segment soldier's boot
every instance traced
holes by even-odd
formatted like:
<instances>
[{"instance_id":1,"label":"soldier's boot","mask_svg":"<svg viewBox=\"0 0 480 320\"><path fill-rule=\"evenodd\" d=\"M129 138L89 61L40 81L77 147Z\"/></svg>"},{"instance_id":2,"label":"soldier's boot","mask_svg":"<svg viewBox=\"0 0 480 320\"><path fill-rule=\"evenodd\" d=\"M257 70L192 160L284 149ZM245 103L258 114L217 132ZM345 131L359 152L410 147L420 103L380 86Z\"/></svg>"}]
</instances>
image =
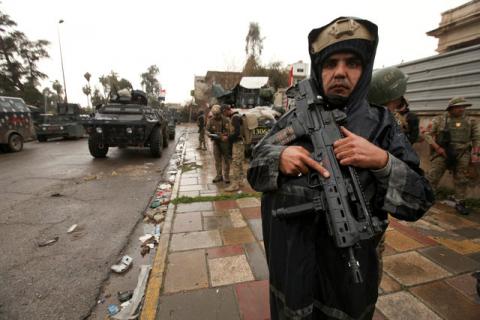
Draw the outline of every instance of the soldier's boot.
<instances>
[{"instance_id":1,"label":"soldier's boot","mask_svg":"<svg viewBox=\"0 0 480 320\"><path fill-rule=\"evenodd\" d=\"M469 215L469 210L466 206L464 201L456 201L455 208L458 213L462 215Z\"/></svg>"},{"instance_id":2,"label":"soldier's boot","mask_svg":"<svg viewBox=\"0 0 480 320\"><path fill-rule=\"evenodd\" d=\"M221 175L217 175L212 181L214 183L221 182L223 179Z\"/></svg>"},{"instance_id":3,"label":"soldier's boot","mask_svg":"<svg viewBox=\"0 0 480 320\"><path fill-rule=\"evenodd\" d=\"M225 188L225 190L223 191L230 192L234 192L239 190L240 188L239 184L235 181L233 181L229 187Z\"/></svg>"}]
</instances>

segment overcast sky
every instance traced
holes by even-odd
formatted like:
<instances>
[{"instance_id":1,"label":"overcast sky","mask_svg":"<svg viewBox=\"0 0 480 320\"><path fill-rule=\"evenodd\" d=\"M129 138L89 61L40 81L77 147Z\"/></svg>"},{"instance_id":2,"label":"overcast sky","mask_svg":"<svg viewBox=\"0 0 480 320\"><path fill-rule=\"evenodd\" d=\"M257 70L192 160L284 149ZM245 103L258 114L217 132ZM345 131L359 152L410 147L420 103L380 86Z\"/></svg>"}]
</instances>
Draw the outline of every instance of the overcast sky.
<instances>
[{"instance_id":1,"label":"overcast sky","mask_svg":"<svg viewBox=\"0 0 480 320\"><path fill-rule=\"evenodd\" d=\"M438 27L442 12L467 2L467 0L370 0L316 1L208 0L139 0L133 1L115 0L0 0L0 8L11 17L31 40L45 39L51 42L49 48L50 58L41 63L41 70L50 77L44 84L49 87L55 79L62 80L57 31L59 26L63 54L67 89L69 101L86 105L87 101L81 90L86 81L83 76L88 70L92 75L93 84L98 85L98 77L113 70L133 83L134 88L140 88L140 74L154 63L160 68L159 80L166 91L166 102L184 102L188 100L193 84L194 75L204 75L208 70L225 71L240 71L245 61L245 40L250 21L259 23L264 42L264 50L261 57L263 63L281 61L285 65L301 60L308 62L307 35L311 29L321 26L342 15L356 16L370 20L378 25L380 38L375 67L387 66L436 54L437 40L424 34ZM58 25L59 19L63 19L65 23Z\"/></svg>"}]
</instances>

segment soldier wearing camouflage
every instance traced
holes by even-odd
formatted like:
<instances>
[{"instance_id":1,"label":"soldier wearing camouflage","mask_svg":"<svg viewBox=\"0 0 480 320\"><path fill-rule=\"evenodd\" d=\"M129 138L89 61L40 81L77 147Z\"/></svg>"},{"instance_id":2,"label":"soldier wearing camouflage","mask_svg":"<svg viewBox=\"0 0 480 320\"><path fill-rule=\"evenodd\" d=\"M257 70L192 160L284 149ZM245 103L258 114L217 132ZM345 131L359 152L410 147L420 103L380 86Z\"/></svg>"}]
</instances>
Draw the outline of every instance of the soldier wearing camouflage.
<instances>
[{"instance_id":1,"label":"soldier wearing camouflage","mask_svg":"<svg viewBox=\"0 0 480 320\"><path fill-rule=\"evenodd\" d=\"M229 177L230 165L230 153L228 139L228 135L230 131L231 124L229 119L222 115L221 107L218 105L214 105L211 110L213 117L208 120L207 125L207 130L210 134L215 135L212 139L216 172L216 176L213 180L214 183L223 181L226 183L230 183Z\"/></svg>"},{"instance_id":2,"label":"soldier wearing camouflage","mask_svg":"<svg viewBox=\"0 0 480 320\"><path fill-rule=\"evenodd\" d=\"M396 67L388 67L376 71L373 74L368 94L368 100L370 103L382 106L386 106L393 114L396 121L411 144L417 142L419 137L419 120L415 113L410 111L408 102L404 96L406 91L408 77L401 70Z\"/></svg>"},{"instance_id":3,"label":"soldier wearing camouflage","mask_svg":"<svg viewBox=\"0 0 480 320\"><path fill-rule=\"evenodd\" d=\"M473 118L465 114L465 108L471 106L463 97L455 97L450 100L446 112L434 118L430 129L428 129L425 135L425 139L431 147L431 167L427 175L428 180L435 188L447 169L452 170L455 188L455 196L457 200L461 201L465 199L468 180L468 167L472 158L476 159L478 155L480 143L480 123ZM441 144L439 137L444 132L448 132L450 137L449 148L452 151L449 153L446 146Z\"/></svg>"},{"instance_id":4,"label":"soldier wearing camouflage","mask_svg":"<svg viewBox=\"0 0 480 320\"><path fill-rule=\"evenodd\" d=\"M205 138L205 131L206 123L204 111L200 111L198 116L197 121L199 137L199 147L196 149L201 150L207 150Z\"/></svg>"},{"instance_id":5,"label":"soldier wearing camouflage","mask_svg":"<svg viewBox=\"0 0 480 320\"><path fill-rule=\"evenodd\" d=\"M237 112L233 112L229 106L224 106L224 115L231 118L231 129L228 138L229 143L231 144L232 154L232 184L224 191L231 192L238 191L242 184L244 174L243 171L243 164L245 157L245 144L244 146L245 139L242 120L242 116Z\"/></svg>"}]
</instances>

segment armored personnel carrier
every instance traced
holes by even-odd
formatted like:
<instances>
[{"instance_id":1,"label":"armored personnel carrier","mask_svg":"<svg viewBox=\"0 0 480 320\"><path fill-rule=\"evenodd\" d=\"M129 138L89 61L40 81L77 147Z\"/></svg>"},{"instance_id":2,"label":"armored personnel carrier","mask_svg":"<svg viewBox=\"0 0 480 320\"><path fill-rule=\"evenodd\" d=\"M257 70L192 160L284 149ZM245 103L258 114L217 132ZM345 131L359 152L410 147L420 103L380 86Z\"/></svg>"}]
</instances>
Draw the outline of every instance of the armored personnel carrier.
<instances>
[{"instance_id":1,"label":"armored personnel carrier","mask_svg":"<svg viewBox=\"0 0 480 320\"><path fill-rule=\"evenodd\" d=\"M47 114L39 116L40 120L36 128L38 142L45 142L51 138L62 137L65 139L72 138L76 139L84 137L85 133L84 127L81 125L80 105L69 103L57 103L57 114L53 115Z\"/></svg>"},{"instance_id":2,"label":"armored personnel carrier","mask_svg":"<svg viewBox=\"0 0 480 320\"><path fill-rule=\"evenodd\" d=\"M161 157L162 149L168 145L167 126L167 122L165 118L158 109L152 107L147 105L147 97L144 92L137 90L129 91L124 89L113 95L108 103L98 106L94 115L88 119L82 121L86 131L89 135L88 144L91 155L96 158L102 158L106 156L110 147L117 147L121 148L130 147L138 147L149 148L150 152L153 157Z\"/></svg>"}]
</instances>

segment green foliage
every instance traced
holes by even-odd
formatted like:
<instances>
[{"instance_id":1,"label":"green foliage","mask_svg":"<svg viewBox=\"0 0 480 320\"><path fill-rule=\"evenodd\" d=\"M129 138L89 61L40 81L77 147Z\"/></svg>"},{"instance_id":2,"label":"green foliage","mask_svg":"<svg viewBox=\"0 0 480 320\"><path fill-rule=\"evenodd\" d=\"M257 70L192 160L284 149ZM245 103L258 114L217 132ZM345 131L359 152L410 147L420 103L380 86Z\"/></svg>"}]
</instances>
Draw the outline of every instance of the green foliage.
<instances>
[{"instance_id":1,"label":"green foliage","mask_svg":"<svg viewBox=\"0 0 480 320\"><path fill-rule=\"evenodd\" d=\"M147 70L147 71L141 74L141 83L142 87L147 95L148 99L148 104L157 107L160 105L159 101L159 97L161 89L161 84L157 78L160 72L158 66L152 64Z\"/></svg>"},{"instance_id":2,"label":"green foliage","mask_svg":"<svg viewBox=\"0 0 480 320\"><path fill-rule=\"evenodd\" d=\"M117 91L123 89L131 89L133 88L129 80L123 78L119 78L119 74L112 70L109 75L103 75L99 77L99 81L103 88L103 101L101 102L106 102L112 91ZM93 96L92 98L92 104L93 102Z\"/></svg>"},{"instance_id":3,"label":"green foliage","mask_svg":"<svg viewBox=\"0 0 480 320\"><path fill-rule=\"evenodd\" d=\"M231 194L222 194L215 196L205 196L189 197L185 196L179 197L171 201L171 203L176 204L185 204L197 202L207 202L214 201L229 200L233 200L250 197L260 198L261 194L262 193L235 193Z\"/></svg>"},{"instance_id":4,"label":"green foliage","mask_svg":"<svg viewBox=\"0 0 480 320\"><path fill-rule=\"evenodd\" d=\"M31 41L24 33L18 30L16 22L10 18L11 17L0 10L0 93L5 95L18 96L23 98L27 104L38 104L42 99L42 95L38 88L40 80L44 79L48 76L38 69L38 64L40 60L50 57L46 49L49 44L46 40Z\"/></svg>"}]
</instances>

